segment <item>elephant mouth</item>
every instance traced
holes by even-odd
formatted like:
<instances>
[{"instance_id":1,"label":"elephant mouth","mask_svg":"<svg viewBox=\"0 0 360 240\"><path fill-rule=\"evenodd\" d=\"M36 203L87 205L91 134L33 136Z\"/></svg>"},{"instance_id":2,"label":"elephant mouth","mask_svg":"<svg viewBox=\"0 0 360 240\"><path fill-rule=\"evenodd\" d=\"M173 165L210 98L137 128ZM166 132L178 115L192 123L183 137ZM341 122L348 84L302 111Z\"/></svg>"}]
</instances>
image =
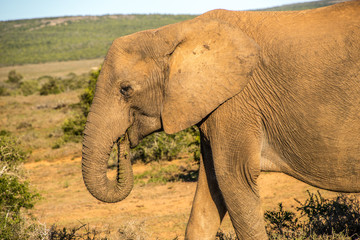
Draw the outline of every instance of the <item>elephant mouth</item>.
<instances>
[{"instance_id":1,"label":"elephant mouth","mask_svg":"<svg viewBox=\"0 0 360 240\"><path fill-rule=\"evenodd\" d=\"M128 128L126 132L123 136L119 138L119 140L124 139L125 136L129 137L128 138L128 142L131 149L135 148L138 145L142 138L137 133L136 135L136 131L134 131L131 127L129 128Z\"/></svg>"},{"instance_id":2,"label":"elephant mouth","mask_svg":"<svg viewBox=\"0 0 360 240\"><path fill-rule=\"evenodd\" d=\"M131 149L135 148L144 138L156 132L160 132L163 131L163 128L153 131L145 133L140 133L132 128L129 128L126 132L126 133L128 137L128 141Z\"/></svg>"}]
</instances>

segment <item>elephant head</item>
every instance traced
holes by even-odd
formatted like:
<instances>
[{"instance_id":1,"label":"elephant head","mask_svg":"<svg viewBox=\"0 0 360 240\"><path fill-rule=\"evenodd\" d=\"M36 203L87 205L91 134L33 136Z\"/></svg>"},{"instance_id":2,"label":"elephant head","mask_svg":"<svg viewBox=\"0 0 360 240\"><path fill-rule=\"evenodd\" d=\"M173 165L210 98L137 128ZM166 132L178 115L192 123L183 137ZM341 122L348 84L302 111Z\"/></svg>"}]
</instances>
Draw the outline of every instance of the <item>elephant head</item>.
<instances>
[{"instance_id":1,"label":"elephant head","mask_svg":"<svg viewBox=\"0 0 360 240\"><path fill-rule=\"evenodd\" d=\"M84 182L91 194L101 201L110 202L116 202L122 200L130 193L132 186L132 174L130 160L120 156L117 181L110 181L106 176L107 162L113 145L118 142L125 135L124 148L136 146L141 139L153 132L163 130L169 134L177 132L200 122L220 105L244 89L248 82L259 59L259 47L252 39L238 29L226 23L210 19L199 18L163 27L158 29L145 31L116 39L110 48L104 62L96 87L95 95L88 117L84 134L82 167Z\"/></svg>"}]
</instances>

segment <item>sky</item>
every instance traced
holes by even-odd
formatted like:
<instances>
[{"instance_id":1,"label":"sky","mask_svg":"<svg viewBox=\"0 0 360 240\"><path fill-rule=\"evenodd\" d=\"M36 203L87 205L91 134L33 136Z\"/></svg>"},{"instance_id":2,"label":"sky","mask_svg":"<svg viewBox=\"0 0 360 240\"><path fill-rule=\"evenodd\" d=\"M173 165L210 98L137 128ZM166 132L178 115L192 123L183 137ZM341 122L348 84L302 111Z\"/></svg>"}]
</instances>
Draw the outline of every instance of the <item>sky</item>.
<instances>
[{"instance_id":1,"label":"sky","mask_svg":"<svg viewBox=\"0 0 360 240\"><path fill-rule=\"evenodd\" d=\"M200 14L210 10L219 8L231 10L245 10L258 9L299 2L313 1L315 0L181 0L177 1L165 0L0 0L0 21L23 19L51 17L70 16L96 15L117 14L152 14L156 13L163 14Z\"/></svg>"}]
</instances>

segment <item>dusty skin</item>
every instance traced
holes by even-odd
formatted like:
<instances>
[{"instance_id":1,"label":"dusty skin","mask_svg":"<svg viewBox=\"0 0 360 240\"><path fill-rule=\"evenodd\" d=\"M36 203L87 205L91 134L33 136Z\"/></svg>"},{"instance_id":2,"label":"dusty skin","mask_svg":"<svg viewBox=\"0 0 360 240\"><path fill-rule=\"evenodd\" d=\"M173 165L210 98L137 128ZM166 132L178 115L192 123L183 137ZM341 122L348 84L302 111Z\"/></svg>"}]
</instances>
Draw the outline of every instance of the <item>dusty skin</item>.
<instances>
[{"instance_id":1,"label":"dusty skin","mask_svg":"<svg viewBox=\"0 0 360 240\"><path fill-rule=\"evenodd\" d=\"M222 10L211 11L191 20L137 33L116 39L108 51L97 83L95 95L87 120L83 141L82 160L82 172L85 185L92 195L103 202L113 203L126 199L133 187L132 167L128 158L128 149L137 145L142 138L156 131L164 131L170 135L196 124L200 128L202 156L198 182L189 220L186 230L185 239L213 239L224 217L228 213L238 239L267 239L264 223L259 191L261 184L259 178L261 172L281 172L316 187L339 192L360 192L360 47L360 1L352 1L312 10L285 12L238 12ZM109 180L107 176L107 161L114 144L120 145L119 166L116 179Z\"/></svg>"}]
</instances>

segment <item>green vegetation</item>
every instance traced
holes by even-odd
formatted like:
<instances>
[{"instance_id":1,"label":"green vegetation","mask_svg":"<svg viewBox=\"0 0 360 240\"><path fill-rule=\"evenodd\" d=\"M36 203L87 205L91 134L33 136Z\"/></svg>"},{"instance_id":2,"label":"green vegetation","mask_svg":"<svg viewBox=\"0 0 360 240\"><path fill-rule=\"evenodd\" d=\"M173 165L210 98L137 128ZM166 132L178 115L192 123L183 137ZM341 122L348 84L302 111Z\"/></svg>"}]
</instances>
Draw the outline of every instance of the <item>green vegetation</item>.
<instances>
[{"instance_id":1,"label":"green vegetation","mask_svg":"<svg viewBox=\"0 0 360 240\"><path fill-rule=\"evenodd\" d=\"M266 211L264 215L266 223L266 230L270 239L277 240L293 239L298 240L351 240L360 239L360 203L355 196L349 196L341 194L334 199L326 199L321 196L320 191L315 194L308 191L308 197L303 203L295 199L300 206L296 208L296 212L285 210L280 202L278 210L270 211ZM216 236L217 240L238 240L235 234L229 233L227 234L219 230Z\"/></svg>"},{"instance_id":2,"label":"green vegetation","mask_svg":"<svg viewBox=\"0 0 360 240\"><path fill-rule=\"evenodd\" d=\"M177 180L176 175L179 171L178 166L174 165L170 165L165 167L158 165L157 166L153 166L151 170L145 171L144 173L137 175L134 176L134 179L135 183L145 184L145 180L146 182L147 183L160 183L164 184L168 182L173 182Z\"/></svg>"},{"instance_id":3,"label":"green vegetation","mask_svg":"<svg viewBox=\"0 0 360 240\"><path fill-rule=\"evenodd\" d=\"M215 240L234 240L237 239L235 240L239 239L237 238L235 233L229 233L227 234L222 231L223 230L218 230L218 232L217 232Z\"/></svg>"},{"instance_id":4,"label":"green vegetation","mask_svg":"<svg viewBox=\"0 0 360 240\"><path fill-rule=\"evenodd\" d=\"M23 80L22 74L17 73L14 69L8 73L8 80L4 83L0 83L0 96L17 95L22 95L27 96L38 93L41 95L58 94L62 92L69 91L85 87L86 83L86 79L88 78L88 74L83 74L79 76L73 73L69 73L67 76L63 77L42 76L37 79Z\"/></svg>"},{"instance_id":5,"label":"green vegetation","mask_svg":"<svg viewBox=\"0 0 360 240\"><path fill-rule=\"evenodd\" d=\"M143 139L140 143L132 152L132 160L140 160L144 162L163 160L171 160L179 156L184 155L188 156L191 155L194 160L198 162L200 158L200 138L199 133L196 127L191 127L176 134L170 135L165 134L164 132L160 132L152 134Z\"/></svg>"},{"instance_id":6,"label":"green vegetation","mask_svg":"<svg viewBox=\"0 0 360 240\"><path fill-rule=\"evenodd\" d=\"M108 240L108 238L106 237L100 237L100 235L103 234L95 229L90 229L90 228L88 224L82 224L80 227L66 228L67 227L59 228L55 225L52 226L49 230L47 234L46 239L51 240Z\"/></svg>"},{"instance_id":7,"label":"green vegetation","mask_svg":"<svg viewBox=\"0 0 360 240\"><path fill-rule=\"evenodd\" d=\"M29 239L37 224L32 223L31 216L27 214L26 210L33 208L36 201L39 197L39 195L29 188L29 183L24 179L24 175L21 170L20 164L23 163L27 155L19 146L19 142L6 131L2 130L0 133L0 239Z\"/></svg>"},{"instance_id":8,"label":"green vegetation","mask_svg":"<svg viewBox=\"0 0 360 240\"><path fill-rule=\"evenodd\" d=\"M39 82L36 80L25 80L27 81L22 81L20 84L20 89L21 93L25 96L28 96L34 94L39 91ZM0 95L1 97L1 92Z\"/></svg>"},{"instance_id":9,"label":"green vegetation","mask_svg":"<svg viewBox=\"0 0 360 240\"><path fill-rule=\"evenodd\" d=\"M155 164L151 164L151 169L144 172L140 174L134 175L134 180L135 184L145 185L150 183L161 184L165 184L168 182L192 182L197 181L198 174L197 167L192 164L188 162L186 167L173 164L168 165L159 163Z\"/></svg>"},{"instance_id":10,"label":"green vegetation","mask_svg":"<svg viewBox=\"0 0 360 240\"><path fill-rule=\"evenodd\" d=\"M264 10L269 11L290 11L301 10L312 9L316 8L323 7L334 4L336 2L332 0L323 0L321 1L317 1L300 3L290 4L276 7L264 9L260 9L260 11Z\"/></svg>"},{"instance_id":11,"label":"green vegetation","mask_svg":"<svg viewBox=\"0 0 360 240\"><path fill-rule=\"evenodd\" d=\"M24 77L20 74L15 72L17 71L13 70L9 72L8 76L8 80L5 82L9 82L8 83L17 85L21 83L20 82L23 78Z\"/></svg>"},{"instance_id":12,"label":"green vegetation","mask_svg":"<svg viewBox=\"0 0 360 240\"><path fill-rule=\"evenodd\" d=\"M8 96L12 93L19 89L22 83L23 76L15 71L16 70L11 70L8 74L8 79L4 82L0 82L0 96Z\"/></svg>"},{"instance_id":13,"label":"green vegetation","mask_svg":"<svg viewBox=\"0 0 360 240\"><path fill-rule=\"evenodd\" d=\"M71 141L76 142L80 142L82 138L85 127L86 120L92 101L94 97L96 82L98 77L100 73L101 67L99 69L91 72L89 78L87 85L84 91L80 96L80 101L78 105L80 112L65 121L62 126L62 129L64 133L64 141L67 142Z\"/></svg>"},{"instance_id":14,"label":"green vegetation","mask_svg":"<svg viewBox=\"0 0 360 240\"><path fill-rule=\"evenodd\" d=\"M271 239L360 239L360 204L355 196L338 195L336 198L331 200L323 198L320 193L315 194L308 192L309 198L303 203L297 200L300 206L296 208L297 214L293 212L284 210L280 202L278 211L266 211L264 215L267 222L267 231ZM297 215L301 215L298 219Z\"/></svg>"},{"instance_id":15,"label":"green vegetation","mask_svg":"<svg viewBox=\"0 0 360 240\"><path fill-rule=\"evenodd\" d=\"M0 66L5 66L32 63L41 63L55 61L62 61L88 59L104 57L113 40L119 37L143 30L157 28L169 24L193 18L195 16L187 15L105 15L107 16L87 17L75 17L53 18L10 21L4 21L0 22L0 51L1 53Z\"/></svg>"}]
</instances>

